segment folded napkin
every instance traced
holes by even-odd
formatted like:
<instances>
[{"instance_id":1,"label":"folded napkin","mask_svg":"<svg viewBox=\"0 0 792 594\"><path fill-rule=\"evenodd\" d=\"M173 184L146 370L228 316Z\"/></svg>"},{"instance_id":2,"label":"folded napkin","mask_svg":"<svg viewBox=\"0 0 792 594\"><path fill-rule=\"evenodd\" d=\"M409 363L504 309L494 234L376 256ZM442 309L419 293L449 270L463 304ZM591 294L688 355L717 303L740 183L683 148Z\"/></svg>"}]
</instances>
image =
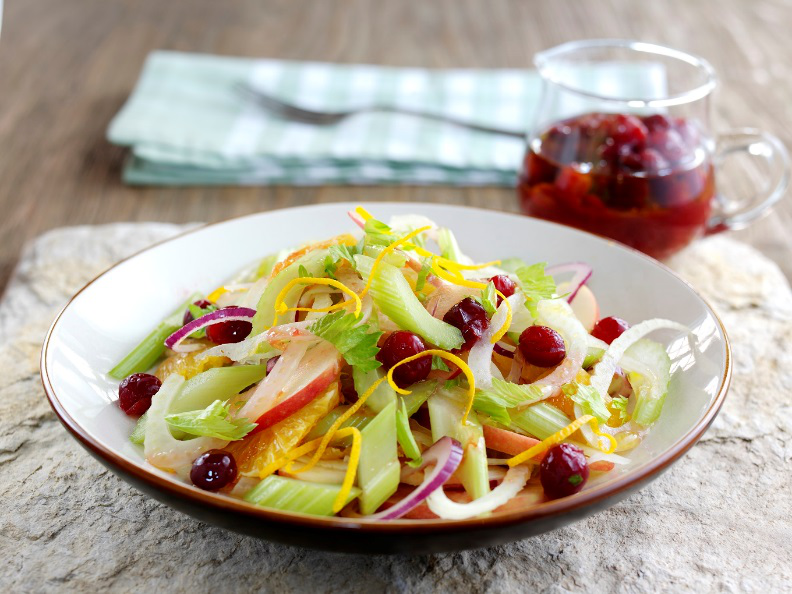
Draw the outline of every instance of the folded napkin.
<instances>
[{"instance_id":1,"label":"folded napkin","mask_svg":"<svg viewBox=\"0 0 792 594\"><path fill-rule=\"evenodd\" d=\"M519 130L531 125L542 85L538 73L530 70L434 70L237 58L159 51L150 54L134 92L108 129L109 141L132 149L123 173L126 183L167 185L244 184L384 184L513 185L526 146L521 139L480 132L420 117L387 113L362 113L331 126L317 126L278 119L233 88L241 82L292 103L316 110L342 110L379 103L446 114L481 124ZM605 76L622 84L652 80L636 69L630 76ZM613 69L616 74L625 74L623 64Z\"/></svg>"}]
</instances>

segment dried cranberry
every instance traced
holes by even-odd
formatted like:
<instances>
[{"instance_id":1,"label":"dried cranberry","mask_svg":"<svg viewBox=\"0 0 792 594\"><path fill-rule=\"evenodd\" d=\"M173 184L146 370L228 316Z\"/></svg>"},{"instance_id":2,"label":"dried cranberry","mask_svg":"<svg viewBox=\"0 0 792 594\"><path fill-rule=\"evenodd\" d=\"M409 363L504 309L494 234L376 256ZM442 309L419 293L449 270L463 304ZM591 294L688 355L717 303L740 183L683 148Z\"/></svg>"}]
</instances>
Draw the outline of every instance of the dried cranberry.
<instances>
[{"instance_id":1,"label":"dried cranberry","mask_svg":"<svg viewBox=\"0 0 792 594\"><path fill-rule=\"evenodd\" d=\"M422 352L426 350L426 345L420 337L410 331L396 331L389 336L378 353L377 358L383 365L388 370L404 359ZM431 358L427 356L415 360L397 367L393 373L394 382L401 388L405 388L419 381L426 379L431 370Z\"/></svg>"},{"instance_id":2,"label":"dried cranberry","mask_svg":"<svg viewBox=\"0 0 792 594\"><path fill-rule=\"evenodd\" d=\"M214 304L209 301L204 299L200 299L202 300L194 301L193 305L202 309L206 309ZM185 310L183 318L183 326L195 319L192 313L189 308Z\"/></svg>"},{"instance_id":3,"label":"dried cranberry","mask_svg":"<svg viewBox=\"0 0 792 594\"><path fill-rule=\"evenodd\" d=\"M496 290L508 298L514 294L516 289L516 284L512 279L505 275L497 275L490 278L488 282L492 282ZM498 296L497 302L498 306L502 302L502 298Z\"/></svg>"},{"instance_id":4,"label":"dried cranberry","mask_svg":"<svg viewBox=\"0 0 792 594\"><path fill-rule=\"evenodd\" d=\"M650 146L660 152L665 159L672 162L678 162L684 157L687 151L683 140L679 133L674 130L660 131L650 134L649 139Z\"/></svg>"},{"instance_id":5,"label":"dried cranberry","mask_svg":"<svg viewBox=\"0 0 792 594\"><path fill-rule=\"evenodd\" d=\"M442 319L447 323L459 329L462 333L465 342L461 348L468 351L482 335L489 325L489 321L486 312L482 306L472 298L468 297L451 307Z\"/></svg>"},{"instance_id":6,"label":"dried cranberry","mask_svg":"<svg viewBox=\"0 0 792 594\"><path fill-rule=\"evenodd\" d=\"M193 463L190 473L190 479L194 485L204 490L215 491L231 483L237 477L237 466L233 456L229 453L222 450L209 450L197 458Z\"/></svg>"},{"instance_id":7,"label":"dried cranberry","mask_svg":"<svg viewBox=\"0 0 792 594\"><path fill-rule=\"evenodd\" d=\"M626 321L617 317L612 316L599 320L593 329L591 335L609 344L610 344L630 327Z\"/></svg>"},{"instance_id":8,"label":"dried cranberry","mask_svg":"<svg viewBox=\"0 0 792 594\"><path fill-rule=\"evenodd\" d=\"M634 171L656 172L669 167L667 160L655 149L648 148L636 153L631 153L622 157L621 162L624 166Z\"/></svg>"},{"instance_id":9,"label":"dried cranberry","mask_svg":"<svg viewBox=\"0 0 792 594\"><path fill-rule=\"evenodd\" d=\"M577 446L567 443L561 443L550 448L540 464L540 480L547 497L553 499L567 496L579 492L585 484L589 475L589 467L584 452Z\"/></svg>"},{"instance_id":10,"label":"dried cranberry","mask_svg":"<svg viewBox=\"0 0 792 594\"><path fill-rule=\"evenodd\" d=\"M624 145L630 145L638 148L642 148L646 142L648 133L647 129L643 122L635 116L619 114L613 117L611 125L611 136L617 146Z\"/></svg>"},{"instance_id":11,"label":"dried cranberry","mask_svg":"<svg viewBox=\"0 0 792 594\"><path fill-rule=\"evenodd\" d=\"M519 339L519 349L528 363L541 367L551 367L560 364L566 356L565 344L561 336L553 329L543 326L529 326L521 335Z\"/></svg>"},{"instance_id":12,"label":"dried cranberry","mask_svg":"<svg viewBox=\"0 0 792 594\"><path fill-rule=\"evenodd\" d=\"M161 386L161 380L153 375L145 373L136 373L124 379L119 386L119 398L118 403L123 412L130 416L139 416L146 412L151 405L151 400L154 394L158 392Z\"/></svg>"},{"instance_id":13,"label":"dried cranberry","mask_svg":"<svg viewBox=\"0 0 792 594\"><path fill-rule=\"evenodd\" d=\"M242 341L249 335L252 330L252 322L234 320L232 321L222 322L206 327L206 335L208 339L216 344L237 343ZM221 309L228 309L227 307Z\"/></svg>"}]
</instances>

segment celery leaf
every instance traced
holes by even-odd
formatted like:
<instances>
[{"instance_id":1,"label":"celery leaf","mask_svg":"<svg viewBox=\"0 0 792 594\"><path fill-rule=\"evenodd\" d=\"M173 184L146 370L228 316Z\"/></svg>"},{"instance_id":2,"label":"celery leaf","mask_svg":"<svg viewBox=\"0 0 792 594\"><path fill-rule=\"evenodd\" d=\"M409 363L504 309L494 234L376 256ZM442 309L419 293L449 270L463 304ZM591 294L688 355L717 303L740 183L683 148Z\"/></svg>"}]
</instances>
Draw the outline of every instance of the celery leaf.
<instances>
[{"instance_id":1,"label":"celery leaf","mask_svg":"<svg viewBox=\"0 0 792 594\"><path fill-rule=\"evenodd\" d=\"M545 274L545 263L539 263L529 266L524 266L517 269L515 273L518 278L521 290L526 298L526 306L535 318L537 315L537 305L540 300L553 297L556 290L556 285L552 277Z\"/></svg>"},{"instance_id":2,"label":"celery leaf","mask_svg":"<svg viewBox=\"0 0 792 594\"><path fill-rule=\"evenodd\" d=\"M228 418L230 407L220 400L216 400L205 409L168 415L164 419L172 429L176 429L193 436L202 436L213 437L229 441L235 441L243 438L258 425L244 418L238 419Z\"/></svg>"},{"instance_id":3,"label":"celery leaf","mask_svg":"<svg viewBox=\"0 0 792 594\"><path fill-rule=\"evenodd\" d=\"M583 409L584 413L594 416L600 422L607 422L610 417L610 413L601 394L593 387L588 385L577 384L577 388L574 394L568 394L569 398Z\"/></svg>"},{"instance_id":4,"label":"celery leaf","mask_svg":"<svg viewBox=\"0 0 792 594\"><path fill-rule=\"evenodd\" d=\"M357 319L354 314L341 311L337 311L321 317L308 328L309 332L332 343L342 355L348 364L365 372L378 368L382 364L375 359L379 351L377 344L383 333L379 331L370 332L370 326L366 324L355 326Z\"/></svg>"},{"instance_id":5,"label":"celery leaf","mask_svg":"<svg viewBox=\"0 0 792 594\"><path fill-rule=\"evenodd\" d=\"M525 385L520 385L493 377L491 388L477 390L473 405L474 409L488 415L496 421L506 426L510 425L511 421L507 409L538 400L542 397L542 390L539 386Z\"/></svg>"},{"instance_id":6,"label":"celery leaf","mask_svg":"<svg viewBox=\"0 0 792 594\"><path fill-rule=\"evenodd\" d=\"M486 288L482 290L481 297L481 303L487 314L492 315L494 314L497 308L497 297L495 285L491 282L489 282Z\"/></svg>"},{"instance_id":7,"label":"celery leaf","mask_svg":"<svg viewBox=\"0 0 792 594\"><path fill-rule=\"evenodd\" d=\"M618 410L620 419L622 422L626 422L628 420L629 416L626 409L629 401L628 398L621 396L617 396L612 399L611 404L611 408Z\"/></svg>"}]
</instances>

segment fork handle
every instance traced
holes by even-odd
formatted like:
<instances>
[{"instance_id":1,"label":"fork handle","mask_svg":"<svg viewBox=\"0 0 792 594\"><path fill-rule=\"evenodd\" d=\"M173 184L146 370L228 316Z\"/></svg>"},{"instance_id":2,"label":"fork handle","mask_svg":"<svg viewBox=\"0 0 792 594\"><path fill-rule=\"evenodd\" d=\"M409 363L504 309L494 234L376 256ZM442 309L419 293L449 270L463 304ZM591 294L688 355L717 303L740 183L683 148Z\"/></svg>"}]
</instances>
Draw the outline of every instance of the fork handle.
<instances>
[{"instance_id":1,"label":"fork handle","mask_svg":"<svg viewBox=\"0 0 792 594\"><path fill-rule=\"evenodd\" d=\"M384 112L408 115L449 123L457 126L482 132L524 139L526 136L526 131L519 131L477 124L469 121L451 116L407 108L398 107L386 105L374 105L364 108L360 108L359 111Z\"/></svg>"}]
</instances>

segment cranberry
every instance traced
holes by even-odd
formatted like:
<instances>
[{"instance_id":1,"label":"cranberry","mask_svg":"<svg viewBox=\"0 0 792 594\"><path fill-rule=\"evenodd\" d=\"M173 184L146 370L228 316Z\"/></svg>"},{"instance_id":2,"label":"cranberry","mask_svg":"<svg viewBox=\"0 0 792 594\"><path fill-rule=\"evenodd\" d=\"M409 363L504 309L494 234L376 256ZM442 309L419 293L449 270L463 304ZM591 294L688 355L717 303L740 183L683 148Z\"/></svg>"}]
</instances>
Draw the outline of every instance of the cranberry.
<instances>
[{"instance_id":1,"label":"cranberry","mask_svg":"<svg viewBox=\"0 0 792 594\"><path fill-rule=\"evenodd\" d=\"M642 148L646 142L648 132L646 127L637 116L618 114L613 118L611 130L611 136L617 145L631 145Z\"/></svg>"},{"instance_id":2,"label":"cranberry","mask_svg":"<svg viewBox=\"0 0 792 594\"><path fill-rule=\"evenodd\" d=\"M577 446L567 443L561 443L550 448L540 464L540 480L547 497L554 499L571 495L580 491L587 481L589 474L589 467L584 452Z\"/></svg>"},{"instance_id":3,"label":"cranberry","mask_svg":"<svg viewBox=\"0 0 792 594\"><path fill-rule=\"evenodd\" d=\"M193 304L193 305L202 309L205 309L213 305L210 301L203 299L196 301ZM192 313L189 308L185 310L183 318L183 326L195 319Z\"/></svg>"},{"instance_id":4,"label":"cranberry","mask_svg":"<svg viewBox=\"0 0 792 594\"><path fill-rule=\"evenodd\" d=\"M245 321L235 321L222 322L206 327L206 335L208 339L216 344L237 343L242 341L249 335L252 330L252 323Z\"/></svg>"},{"instance_id":5,"label":"cranberry","mask_svg":"<svg viewBox=\"0 0 792 594\"><path fill-rule=\"evenodd\" d=\"M566 355L565 343L560 335L553 329L543 326L530 326L523 331L519 339L519 349L528 363L541 367L552 367L562 362Z\"/></svg>"},{"instance_id":6,"label":"cranberry","mask_svg":"<svg viewBox=\"0 0 792 594\"><path fill-rule=\"evenodd\" d=\"M624 166L632 170L637 171L655 172L668 168L668 163L664 157L655 149L648 148L636 153L631 153L621 158L621 162Z\"/></svg>"},{"instance_id":7,"label":"cranberry","mask_svg":"<svg viewBox=\"0 0 792 594\"><path fill-rule=\"evenodd\" d=\"M497 275L490 278L488 282L492 282L496 290L508 298L514 294L516 289L516 284L512 279L505 275ZM502 302L502 298L498 295L497 302L498 306Z\"/></svg>"},{"instance_id":8,"label":"cranberry","mask_svg":"<svg viewBox=\"0 0 792 594\"><path fill-rule=\"evenodd\" d=\"M426 350L426 345L420 337L410 331L396 331L389 336L378 353L377 358L383 365L388 370L404 359L422 352ZM404 388L427 378L431 370L431 358L427 356L415 360L397 367L393 374L394 381L400 388Z\"/></svg>"},{"instance_id":9,"label":"cranberry","mask_svg":"<svg viewBox=\"0 0 792 594\"><path fill-rule=\"evenodd\" d=\"M158 392L161 386L161 380L153 375L145 373L136 373L124 379L119 386L119 398L118 403L123 412L130 416L139 416L146 412L151 405L151 400L154 394Z\"/></svg>"},{"instance_id":10,"label":"cranberry","mask_svg":"<svg viewBox=\"0 0 792 594\"><path fill-rule=\"evenodd\" d=\"M674 130L660 131L652 133L649 138L649 144L658 151L669 161L673 162L681 160L686 155L686 148L680 134Z\"/></svg>"},{"instance_id":11,"label":"cranberry","mask_svg":"<svg viewBox=\"0 0 792 594\"><path fill-rule=\"evenodd\" d=\"M489 325L489 321L487 317L486 312L482 306L472 298L468 297L451 307L442 320L459 329L462 333L465 342L461 348L468 351L473 345L482 335Z\"/></svg>"},{"instance_id":12,"label":"cranberry","mask_svg":"<svg viewBox=\"0 0 792 594\"><path fill-rule=\"evenodd\" d=\"M668 130L671 126L671 122L664 116L660 114L655 114L641 118L643 123L650 133L658 130L663 131Z\"/></svg>"},{"instance_id":13,"label":"cranberry","mask_svg":"<svg viewBox=\"0 0 792 594\"><path fill-rule=\"evenodd\" d=\"M194 485L204 490L213 491L218 490L232 482L237 477L237 466L233 456L229 453L222 450L209 450L197 458L193 463L190 473L190 478Z\"/></svg>"},{"instance_id":14,"label":"cranberry","mask_svg":"<svg viewBox=\"0 0 792 594\"><path fill-rule=\"evenodd\" d=\"M610 344L629 328L629 324L621 318L612 316L599 320L593 329L591 335L609 344Z\"/></svg>"}]
</instances>

